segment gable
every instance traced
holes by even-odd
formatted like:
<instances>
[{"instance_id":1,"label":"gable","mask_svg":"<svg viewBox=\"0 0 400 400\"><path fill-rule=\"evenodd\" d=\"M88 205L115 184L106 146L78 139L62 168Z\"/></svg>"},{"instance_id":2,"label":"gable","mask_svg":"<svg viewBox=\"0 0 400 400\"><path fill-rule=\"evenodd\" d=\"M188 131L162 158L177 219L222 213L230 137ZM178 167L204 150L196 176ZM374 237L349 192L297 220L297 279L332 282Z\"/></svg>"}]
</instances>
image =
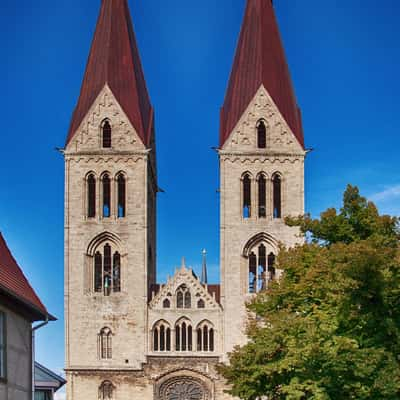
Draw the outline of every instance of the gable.
<instances>
[{"instance_id":1,"label":"gable","mask_svg":"<svg viewBox=\"0 0 400 400\"><path fill-rule=\"evenodd\" d=\"M199 280L194 274L192 270L183 266L179 269L177 269L173 277L168 279L168 281L165 285L161 286L159 291L148 304L151 309L164 309L163 304L164 300L168 299L170 301L171 309L176 308L176 294L179 288L185 285L190 292L192 300L192 308L197 308L197 304L199 300L204 300L204 309L215 309L220 308L215 295L211 295L207 289L207 285L202 285ZM216 294L216 291L212 292Z\"/></svg>"},{"instance_id":2,"label":"gable","mask_svg":"<svg viewBox=\"0 0 400 400\"><path fill-rule=\"evenodd\" d=\"M291 129L285 120L271 97L263 85L261 85L257 92L233 130L225 142L223 150L243 152L276 153L303 153L304 151L301 145ZM266 129L266 148L262 149L257 149L257 126L260 121L264 122Z\"/></svg>"},{"instance_id":3,"label":"gable","mask_svg":"<svg viewBox=\"0 0 400 400\"><path fill-rule=\"evenodd\" d=\"M108 151L112 150L121 151L132 151L145 149L143 143L109 87L105 85L80 125L77 131L67 146L67 151L97 151L101 150ZM112 145L111 149L102 149L102 127L105 121L108 121L111 127Z\"/></svg>"}]
</instances>

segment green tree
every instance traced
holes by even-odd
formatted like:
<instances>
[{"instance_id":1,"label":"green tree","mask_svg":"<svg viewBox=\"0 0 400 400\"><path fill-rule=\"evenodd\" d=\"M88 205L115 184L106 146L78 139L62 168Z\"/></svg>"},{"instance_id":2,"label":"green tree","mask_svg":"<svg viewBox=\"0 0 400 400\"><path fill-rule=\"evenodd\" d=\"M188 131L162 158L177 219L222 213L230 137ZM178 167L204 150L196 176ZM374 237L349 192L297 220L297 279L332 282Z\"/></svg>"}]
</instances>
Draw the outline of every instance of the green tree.
<instances>
[{"instance_id":1,"label":"green tree","mask_svg":"<svg viewBox=\"0 0 400 400\"><path fill-rule=\"evenodd\" d=\"M249 341L245 346L236 348L230 355L230 365L220 365L219 370L231 386L231 394L246 400L256 400L265 396L268 400L283 399L292 400L313 399L317 400L374 399L378 400L400 399L400 256L398 218L381 216L374 204L360 195L356 187L348 186L343 199L343 206L340 210L330 209L321 214L320 219L312 219L308 216L286 220L289 225L298 226L307 239L305 244L291 249L281 249L278 259L278 268L284 270L281 280L271 285L266 291L259 293L248 307L250 316L247 330Z\"/></svg>"}]
</instances>

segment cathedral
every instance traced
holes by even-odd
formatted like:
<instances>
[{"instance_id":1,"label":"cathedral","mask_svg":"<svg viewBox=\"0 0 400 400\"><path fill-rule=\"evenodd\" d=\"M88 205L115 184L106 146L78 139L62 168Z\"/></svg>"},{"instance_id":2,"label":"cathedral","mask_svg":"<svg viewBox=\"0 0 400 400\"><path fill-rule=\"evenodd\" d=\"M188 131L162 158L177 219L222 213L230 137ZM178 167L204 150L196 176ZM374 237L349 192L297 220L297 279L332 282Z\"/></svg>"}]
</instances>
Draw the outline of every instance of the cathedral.
<instances>
[{"instance_id":1,"label":"cathedral","mask_svg":"<svg viewBox=\"0 0 400 400\"><path fill-rule=\"evenodd\" d=\"M300 241L298 229L285 226L284 216L304 214L304 162L306 154L301 119L273 7L272 0L248 0L220 118L219 146L220 200L220 284L208 284L205 265L201 279L183 262L165 283L157 283L156 211L158 186L154 112L147 88L127 0L103 0L78 100L73 113L64 151L65 161L65 311L67 400L232 400L223 379L216 371L216 364L228 361L228 354L234 347L245 343L246 302L283 273L274 266L280 242L289 248Z\"/></svg>"}]
</instances>

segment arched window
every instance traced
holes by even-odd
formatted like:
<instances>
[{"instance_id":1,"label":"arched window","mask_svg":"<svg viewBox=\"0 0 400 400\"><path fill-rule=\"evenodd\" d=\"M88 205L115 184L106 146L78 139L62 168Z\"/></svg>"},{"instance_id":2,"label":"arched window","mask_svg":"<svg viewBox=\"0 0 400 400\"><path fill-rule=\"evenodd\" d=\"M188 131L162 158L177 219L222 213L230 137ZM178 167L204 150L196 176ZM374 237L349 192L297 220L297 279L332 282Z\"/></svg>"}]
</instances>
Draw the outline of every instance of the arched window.
<instances>
[{"instance_id":1,"label":"arched window","mask_svg":"<svg viewBox=\"0 0 400 400\"><path fill-rule=\"evenodd\" d=\"M153 351L160 352L171 351L171 331L170 327L168 323L164 321L159 321L153 328Z\"/></svg>"},{"instance_id":2,"label":"arched window","mask_svg":"<svg viewBox=\"0 0 400 400\"><path fill-rule=\"evenodd\" d=\"M165 300L164 298L163 304L163 308L170 308L170 300L166 298Z\"/></svg>"},{"instance_id":3,"label":"arched window","mask_svg":"<svg viewBox=\"0 0 400 400\"><path fill-rule=\"evenodd\" d=\"M94 218L96 215L96 180L94 174L89 174L88 178L87 179L87 214L88 218Z\"/></svg>"},{"instance_id":4,"label":"arched window","mask_svg":"<svg viewBox=\"0 0 400 400\"><path fill-rule=\"evenodd\" d=\"M117 209L118 214L118 218L124 218L126 215L126 183L125 178L123 174L119 174L117 178L117 193L118 211Z\"/></svg>"},{"instance_id":5,"label":"arched window","mask_svg":"<svg viewBox=\"0 0 400 400\"><path fill-rule=\"evenodd\" d=\"M200 299L197 304L197 308L200 308L201 309L205 308L205 303L203 299Z\"/></svg>"},{"instance_id":6,"label":"arched window","mask_svg":"<svg viewBox=\"0 0 400 400\"><path fill-rule=\"evenodd\" d=\"M266 180L265 175L261 174L258 179L258 215L261 219L266 217Z\"/></svg>"},{"instance_id":7,"label":"arched window","mask_svg":"<svg viewBox=\"0 0 400 400\"><path fill-rule=\"evenodd\" d=\"M99 336L99 355L101 359L111 359L112 357L112 333L110 329L106 327L101 330Z\"/></svg>"},{"instance_id":8,"label":"arched window","mask_svg":"<svg viewBox=\"0 0 400 400\"><path fill-rule=\"evenodd\" d=\"M258 125L257 128L257 146L262 149L266 148L266 127L264 121L261 120Z\"/></svg>"},{"instance_id":9,"label":"arched window","mask_svg":"<svg viewBox=\"0 0 400 400\"><path fill-rule=\"evenodd\" d=\"M103 217L106 218L110 217L111 213L111 182L110 178L108 174L104 174L102 178L103 192Z\"/></svg>"},{"instance_id":10,"label":"arched window","mask_svg":"<svg viewBox=\"0 0 400 400\"><path fill-rule=\"evenodd\" d=\"M192 327L190 321L185 319L181 319L183 320L178 321L175 327L175 351L193 351L193 343L192 339L193 339Z\"/></svg>"},{"instance_id":11,"label":"arched window","mask_svg":"<svg viewBox=\"0 0 400 400\"><path fill-rule=\"evenodd\" d=\"M268 256L268 267L269 279L271 280L275 279L276 270L275 267L275 259L276 259L275 255L271 252Z\"/></svg>"},{"instance_id":12,"label":"arched window","mask_svg":"<svg viewBox=\"0 0 400 400\"><path fill-rule=\"evenodd\" d=\"M249 174L245 174L242 180L243 192L243 218L250 218L251 216L251 179Z\"/></svg>"},{"instance_id":13,"label":"arched window","mask_svg":"<svg viewBox=\"0 0 400 400\"><path fill-rule=\"evenodd\" d=\"M196 332L197 334L197 351L202 352L213 352L214 350L214 330L212 324L206 321L205 321L198 325Z\"/></svg>"},{"instance_id":14,"label":"arched window","mask_svg":"<svg viewBox=\"0 0 400 400\"><path fill-rule=\"evenodd\" d=\"M112 142L112 131L110 123L106 120L103 125L102 131L103 147L104 148L111 148Z\"/></svg>"},{"instance_id":15,"label":"arched window","mask_svg":"<svg viewBox=\"0 0 400 400\"><path fill-rule=\"evenodd\" d=\"M115 388L114 387L112 383L108 381L104 381L99 388L99 399L102 400L113 400L113 393Z\"/></svg>"},{"instance_id":16,"label":"arched window","mask_svg":"<svg viewBox=\"0 0 400 400\"><path fill-rule=\"evenodd\" d=\"M108 296L113 292L121 292L121 254L117 251L113 251L111 246L109 243L105 243L103 247L97 250L94 256L94 292L103 292L104 296Z\"/></svg>"},{"instance_id":17,"label":"arched window","mask_svg":"<svg viewBox=\"0 0 400 400\"><path fill-rule=\"evenodd\" d=\"M282 208L281 187L281 177L277 174L275 174L273 178L273 217L277 219L282 217Z\"/></svg>"},{"instance_id":18,"label":"arched window","mask_svg":"<svg viewBox=\"0 0 400 400\"><path fill-rule=\"evenodd\" d=\"M177 308L191 308L191 296L190 291L186 285L181 285L177 290L176 294Z\"/></svg>"},{"instance_id":19,"label":"arched window","mask_svg":"<svg viewBox=\"0 0 400 400\"><path fill-rule=\"evenodd\" d=\"M267 257L267 248L265 244L261 243L255 247L249 255L249 293L256 293L266 289L269 281L274 279L275 275L275 270L274 266L275 260L275 256L272 251Z\"/></svg>"}]
</instances>

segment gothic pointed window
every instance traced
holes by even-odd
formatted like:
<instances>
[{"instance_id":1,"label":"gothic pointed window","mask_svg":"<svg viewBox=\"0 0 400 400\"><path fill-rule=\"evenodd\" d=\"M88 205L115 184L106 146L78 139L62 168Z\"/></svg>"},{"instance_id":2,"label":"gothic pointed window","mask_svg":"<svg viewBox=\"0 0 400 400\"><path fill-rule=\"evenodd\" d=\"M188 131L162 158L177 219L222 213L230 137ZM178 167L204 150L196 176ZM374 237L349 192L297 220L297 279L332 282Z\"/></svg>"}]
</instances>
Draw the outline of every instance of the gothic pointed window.
<instances>
[{"instance_id":1,"label":"gothic pointed window","mask_svg":"<svg viewBox=\"0 0 400 400\"><path fill-rule=\"evenodd\" d=\"M276 271L275 266L275 259L276 259L275 255L271 252L268 256L268 267L269 279L272 280L275 278Z\"/></svg>"},{"instance_id":2,"label":"gothic pointed window","mask_svg":"<svg viewBox=\"0 0 400 400\"><path fill-rule=\"evenodd\" d=\"M257 287L257 258L254 252L252 252L249 257L249 293L256 293Z\"/></svg>"},{"instance_id":3,"label":"gothic pointed window","mask_svg":"<svg viewBox=\"0 0 400 400\"><path fill-rule=\"evenodd\" d=\"M104 148L111 148L112 142L112 131L110 123L106 120L103 125L102 131L103 147Z\"/></svg>"},{"instance_id":4,"label":"gothic pointed window","mask_svg":"<svg viewBox=\"0 0 400 400\"><path fill-rule=\"evenodd\" d=\"M258 148L262 149L266 148L266 127L264 121L261 120L258 125L257 128L257 144Z\"/></svg>"},{"instance_id":5,"label":"gothic pointed window","mask_svg":"<svg viewBox=\"0 0 400 400\"><path fill-rule=\"evenodd\" d=\"M113 400L114 388L113 384L112 383L108 381L104 381L99 388L99 400Z\"/></svg>"},{"instance_id":6,"label":"gothic pointed window","mask_svg":"<svg viewBox=\"0 0 400 400\"><path fill-rule=\"evenodd\" d=\"M112 293L116 293L121 291L121 256L119 252L114 250L108 242L104 244L100 245L94 256L94 266L93 270L94 274L94 292L98 293L102 293L106 296L108 296Z\"/></svg>"},{"instance_id":7,"label":"gothic pointed window","mask_svg":"<svg viewBox=\"0 0 400 400\"><path fill-rule=\"evenodd\" d=\"M123 174L119 174L117 178L117 196L118 208L117 212L118 218L124 218L126 214L126 183L125 178Z\"/></svg>"},{"instance_id":8,"label":"gothic pointed window","mask_svg":"<svg viewBox=\"0 0 400 400\"><path fill-rule=\"evenodd\" d=\"M164 299L163 304L163 308L170 308L170 300L168 299Z\"/></svg>"},{"instance_id":9,"label":"gothic pointed window","mask_svg":"<svg viewBox=\"0 0 400 400\"><path fill-rule=\"evenodd\" d=\"M102 255L100 252L96 252L94 260L94 288L95 292L100 292L102 291L103 269L102 265L103 259Z\"/></svg>"},{"instance_id":10,"label":"gothic pointed window","mask_svg":"<svg viewBox=\"0 0 400 400\"><path fill-rule=\"evenodd\" d=\"M251 216L251 179L249 174L245 174L242 180L242 184L243 188L242 187L243 205L243 210L242 212L243 218L250 218Z\"/></svg>"},{"instance_id":11,"label":"gothic pointed window","mask_svg":"<svg viewBox=\"0 0 400 400\"><path fill-rule=\"evenodd\" d=\"M261 244L258 249L258 266L257 287L257 291L260 291L266 289L266 283L267 285L266 278L267 263L266 254L266 248L264 244Z\"/></svg>"},{"instance_id":12,"label":"gothic pointed window","mask_svg":"<svg viewBox=\"0 0 400 400\"><path fill-rule=\"evenodd\" d=\"M178 321L175 327L175 334L176 344L175 351L193 351L193 337L192 326L189 320L185 319L181 319L183 320Z\"/></svg>"},{"instance_id":13,"label":"gothic pointed window","mask_svg":"<svg viewBox=\"0 0 400 400\"><path fill-rule=\"evenodd\" d=\"M213 352L214 350L214 330L212 324L209 322L205 321L198 325L196 332L197 336L197 351L202 352Z\"/></svg>"},{"instance_id":14,"label":"gothic pointed window","mask_svg":"<svg viewBox=\"0 0 400 400\"><path fill-rule=\"evenodd\" d=\"M103 192L103 217L106 218L110 217L111 213L111 182L110 178L108 174L104 174L102 178Z\"/></svg>"},{"instance_id":15,"label":"gothic pointed window","mask_svg":"<svg viewBox=\"0 0 400 400\"><path fill-rule=\"evenodd\" d=\"M266 180L265 175L261 174L258 179L258 213L260 218L265 218L266 216Z\"/></svg>"},{"instance_id":16,"label":"gothic pointed window","mask_svg":"<svg viewBox=\"0 0 400 400\"><path fill-rule=\"evenodd\" d=\"M153 352L162 352L171 351L171 330L169 324L165 321L159 321L153 328Z\"/></svg>"},{"instance_id":17,"label":"gothic pointed window","mask_svg":"<svg viewBox=\"0 0 400 400\"><path fill-rule=\"evenodd\" d=\"M119 253L115 252L113 256L113 291L116 292L120 292L121 290L121 281L120 277L121 267L121 257Z\"/></svg>"},{"instance_id":18,"label":"gothic pointed window","mask_svg":"<svg viewBox=\"0 0 400 400\"><path fill-rule=\"evenodd\" d=\"M176 294L177 308L191 308L191 295L190 291L186 285L181 285L177 290Z\"/></svg>"},{"instance_id":19,"label":"gothic pointed window","mask_svg":"<svg viewBox=\"0 0 400 400\"><path fill-rule=\"evenodd\" d=\"M87 214L88 218L94 218L96 215L96 180L94 174L89 174L88 178L87 179Z\"/></svg>"},{"instance_id":20,"label":"gothic pointed window","mask_svg":"<svg viewBox=\"0 0 400 400\"><path fill-rule=\"evenodd\" d=\"M197 308L201 309L205 308L205 303L203 299L200 299L199 301L198 299Z\"/></svg>"},{"instance_id":21,"label":"gothic pointed window","mask_svg":"<svg viewBox=\"0 0 400 400\"><path fill-rule=\"evenodd\" d=\"M273 178L273 218L278 219L282 217L282 207L281 178L278 174L275 174Z\"/></svg>"},{"instance_id":22,"label":"gothic pointed window","mask_svg":"<svg viewBox=\"0 0 400 400\"><path fill-rule=\"evenodd\" d=\"M99 338L99 350L100 358L103 359L111 359L112 357L112 333L110 329L108 328L104 328L100 331Z\"/></svg>"}]
</instances>

